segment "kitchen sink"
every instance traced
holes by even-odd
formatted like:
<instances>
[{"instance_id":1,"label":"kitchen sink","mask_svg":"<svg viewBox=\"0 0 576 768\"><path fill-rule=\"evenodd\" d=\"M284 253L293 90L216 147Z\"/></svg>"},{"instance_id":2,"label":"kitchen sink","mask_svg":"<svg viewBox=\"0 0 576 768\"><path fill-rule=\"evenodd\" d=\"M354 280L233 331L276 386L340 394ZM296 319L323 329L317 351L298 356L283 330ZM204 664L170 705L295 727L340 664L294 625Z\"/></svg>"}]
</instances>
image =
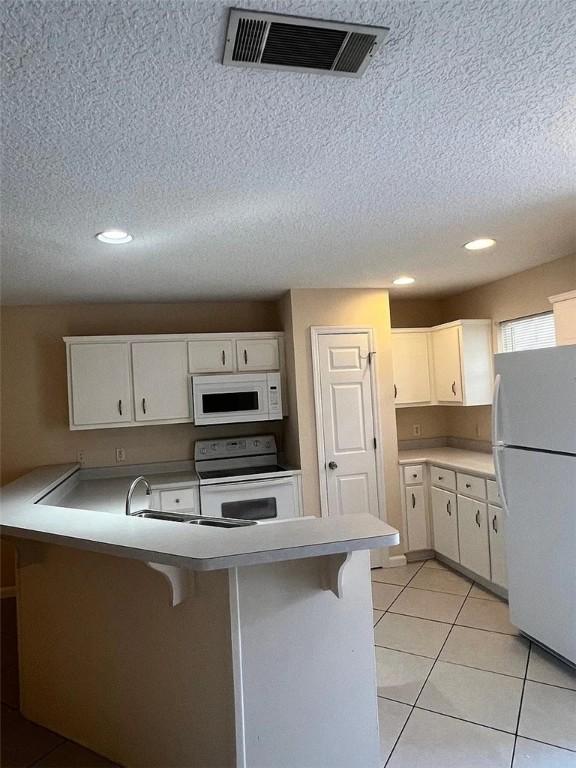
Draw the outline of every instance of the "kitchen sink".
<instances>
[{"instance_id":1,"label":"kitchen sink","mask_svg":"<svg viewBox=\"0 0 576 768\"><path fill-rule=\"evenodd\" d=\"M254 520L240 520L225 518L219 518L201 516L192 514L182 514L146 509L133 513L132 516L136 517L185 523L189 524L221 528L236 528L250 525L254 525L258 522Z\"/></svg>"}]
</instances>

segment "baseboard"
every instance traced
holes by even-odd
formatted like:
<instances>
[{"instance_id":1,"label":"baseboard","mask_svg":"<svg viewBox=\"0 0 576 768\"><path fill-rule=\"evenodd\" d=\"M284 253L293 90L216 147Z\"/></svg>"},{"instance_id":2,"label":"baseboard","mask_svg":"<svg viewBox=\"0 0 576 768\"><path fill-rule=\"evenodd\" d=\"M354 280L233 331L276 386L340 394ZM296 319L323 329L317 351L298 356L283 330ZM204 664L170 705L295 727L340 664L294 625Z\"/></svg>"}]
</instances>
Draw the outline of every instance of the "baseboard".
<instances>
[{"instance_id":1,"label":"baseboard","mask_svg":"<svg viewBox=\"0 0 576 768\"><path fill-rule=\"evenodd\" d=\"M435 559L435 554L434 550L428 549L422 550L414 550L406 553L406 558L407 562L418 562L424 560L431 559Z\"/></svg>"},{"instance_id":2,"label":"baseboard","mask_svg":"<svg viewBox=\"0 0 576 768\"><path fill-rule=\"evenodd\" d=\"M388 562L385 567L398 567L406 565L406 556L404 555L389 556Z\"/></svg>"},{"instance_id":3,"label":"baseboard","mask_svg":"<svg viewBox=\"0 0 576 768\"><path fill-rule=\"evenodd\" d=\"M12 598L16 596L16 586L4 586L0 588L0 598Z\"/></svg>"}]
</instances>

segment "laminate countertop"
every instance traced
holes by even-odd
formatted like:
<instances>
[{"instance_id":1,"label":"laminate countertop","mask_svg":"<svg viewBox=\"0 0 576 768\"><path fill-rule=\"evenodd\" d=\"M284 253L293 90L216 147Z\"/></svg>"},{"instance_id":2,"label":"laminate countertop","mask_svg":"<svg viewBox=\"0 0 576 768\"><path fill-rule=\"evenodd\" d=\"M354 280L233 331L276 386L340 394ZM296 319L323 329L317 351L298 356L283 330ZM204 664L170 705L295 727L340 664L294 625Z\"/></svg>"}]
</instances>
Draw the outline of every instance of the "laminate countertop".
<instances>
[{"instance_id":1,"label":"laminate countertop","mask_svg":"<svg viewBox=\"0 0 576 768\"><path fill-rule=\"evenodd\" d=\"M495 477L494 461L491 453L446 447L429 448L405 450L399 451L399 465L427 463L449 468L464 472L490 477Z\"/></svg>"},{"instance_id":2,"label":"laminate countertop","mask_svg":"<svg viewBox=\"0 0 576 768\"><path fill-rule=\"evenodd\" d=\"M2 488L2 534L20 539L51 543L148 562L179 566L193 570L212 570L334 554L358 550L390 547L399 543L399 531L368 514L349 515L330 518L304 517L228 530L132 517L99 510L64 507L49 503L38 503L81 470L78 464L42 466Z\"/></svg>"}]
</instances>

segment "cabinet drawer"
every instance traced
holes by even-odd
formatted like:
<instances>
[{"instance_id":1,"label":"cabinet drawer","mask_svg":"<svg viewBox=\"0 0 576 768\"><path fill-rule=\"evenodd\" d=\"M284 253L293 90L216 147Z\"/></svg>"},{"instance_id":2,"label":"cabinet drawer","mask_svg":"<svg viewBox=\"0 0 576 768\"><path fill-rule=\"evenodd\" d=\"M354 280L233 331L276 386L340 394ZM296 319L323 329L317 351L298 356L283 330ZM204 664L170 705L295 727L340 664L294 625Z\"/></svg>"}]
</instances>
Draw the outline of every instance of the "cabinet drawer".
<instances>
[{"instance_id":1,"label":"cabinet drawer","mask_svg":"<svg viewBox=\"0 0 576 768\"><path fill-rule=\"evenodd\" d=\"M488 501L493 504L502 505L502 503L498 488L497 481L488 479L486 482L487 486L487 495Z\"/></svg>"},{"instance_id":2,"label":"cabinet drawer","mask_svg":"<svg viewBox=\"0 0 576 768\"><path fill-rule=\"evenodd\" d=\"M423 465L408 465L403 467L404 475L404 480L405 484L418 484L423 482Z\"/></svg>"},{"instance_id":3,"label":"cabinet drawer","mask_svg":"<svg viewBox=\"0 0 576 768\"><path fill-rule=\"evenodd\" d=\"M456 473L451 470L435 466L431 466L431 484L453 490L456 490Z\"/></svg>"},{"instance_id":4,"label":"cabinet drawer","mask_svg":"<svg viewBox=\"0 0 576 768\"><path fill-rule=\"evenodd\" d=\"M163 511L173 511L178 510L197 511L197 492L195 488L183 488L181 489L164 491L160 492L160 497L161 507Z\"/></svg>"},{"instance_id":5,"label":"cabinet drawer","mask_svg":"<svg viewBox=\"0 0 576 768\"><path fill-rule=\"evenodd\" d=\"M476 476L458 472L457 475L457 490L462 494L479 498L486 499L486 484L485 479Z\"/></svg>"}]
</instances>

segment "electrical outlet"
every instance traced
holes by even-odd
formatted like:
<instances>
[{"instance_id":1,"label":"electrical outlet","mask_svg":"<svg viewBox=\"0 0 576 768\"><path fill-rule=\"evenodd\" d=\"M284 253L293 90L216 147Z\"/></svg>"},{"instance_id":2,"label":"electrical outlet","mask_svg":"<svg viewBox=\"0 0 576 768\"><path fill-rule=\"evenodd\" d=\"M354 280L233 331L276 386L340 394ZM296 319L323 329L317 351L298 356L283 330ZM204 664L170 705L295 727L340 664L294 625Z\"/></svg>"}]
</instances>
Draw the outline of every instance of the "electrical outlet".
<instances>
[{"instance_id":1,"label":"electrical outlet","mask_svg":"<svg viewBox=\"0 0 576 768\"><path fill-rule=\"evenodd\" d=\"M422 433L422 431L421 424L413 424L412 428L413 436L416 437L420 437Z\"/></svg>"},{"instance_id":2,"label":"electrical outlet","mask_svg":"<svg viewBox=\"0 0 576 768\"><path fill-rule=\"evenodd\" d=\"M125 462L126 460L126 452L124 448L117 448L116 451L116 462L118 463Z\"/></svg>"},{"instance_id":3,"label":"electrical outlet","mask_svg":"<svg viewBox=\"0 0 576 768\"><path fill-rule=\"evenodd\" d=\"M86 461L86 453L83 449L79 449L77 453L77 462L81 464L82 465L84 465Z\"/></svg>"}]
</instances>

